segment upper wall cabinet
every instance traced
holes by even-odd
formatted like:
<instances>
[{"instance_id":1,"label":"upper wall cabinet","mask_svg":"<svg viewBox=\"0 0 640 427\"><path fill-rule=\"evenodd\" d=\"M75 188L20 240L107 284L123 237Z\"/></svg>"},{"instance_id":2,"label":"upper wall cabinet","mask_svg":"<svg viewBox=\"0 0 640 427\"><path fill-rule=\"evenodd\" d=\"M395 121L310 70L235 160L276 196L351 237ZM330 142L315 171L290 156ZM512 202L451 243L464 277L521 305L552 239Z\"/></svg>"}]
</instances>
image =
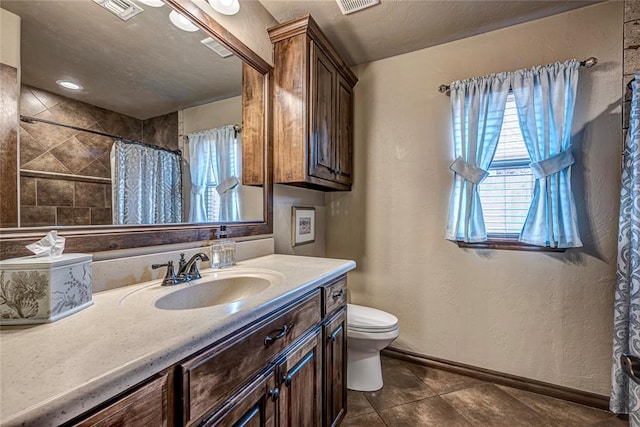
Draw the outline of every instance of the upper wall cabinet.
<instances>
[{"instance_id":1,"label":"upper wall cabinet","mask_svg":"<svg viewBox=\"0 0 640 427\"><path fill-rule=\"evenodd\" d=\"M274 47L274 98L273 103L274 179L275 183L282 183L327 191L350 190L352 182L352 153L353 91L357 78L336 52L311 16L307 15L269 29L269 34Z\"/></svg>"}]
</instances>

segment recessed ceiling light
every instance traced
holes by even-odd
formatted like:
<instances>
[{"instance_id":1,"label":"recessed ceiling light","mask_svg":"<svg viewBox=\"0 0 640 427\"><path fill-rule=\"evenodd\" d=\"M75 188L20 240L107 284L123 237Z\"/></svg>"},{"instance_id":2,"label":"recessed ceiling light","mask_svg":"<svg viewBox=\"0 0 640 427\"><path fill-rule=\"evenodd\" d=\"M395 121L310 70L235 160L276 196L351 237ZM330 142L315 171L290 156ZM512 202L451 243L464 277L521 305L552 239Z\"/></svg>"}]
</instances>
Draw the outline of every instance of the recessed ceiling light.
<instances>
[{"instance_id":1,"label":"recessed ceiling light","mask_svg":"<svg viewBox=\"0 0 640 427\"><path fill-rule=\"evenodd\" d=\"M164 1L162 0L137 0L144 4L151 7L161 7L164 5Z\"/></svg>"},{"instance_id":2,"label":"recessed ceiling light","mask_svg":"<svg viewBox=\"0 0 640 427\"><path fill-rule=\"evenodd\" d=\"M176 11L171 11L169 16L171 21L174 25L180 29L185 31L192 32L198 31L199 28L188 19Z\"/></svg>"},{"instance_id":3,"label":"recessed ceiling light","mask_svg":"<svg viewBox=\"0 0 640 427\"><path fill-rule=\"evenodd\" d=\"M240 9L240 5L238 0L207 0L208 2L214 10L222 14L229 15L233 15L237 13Z\"/></svg>"},{"instance_id":4,"label":"recessed ceiling light","mask_svg":"<svg viewBox=\"0 0 640 427\"><path fill-rule=\"evenodd\" d=\"M57 80L56 83L60 86L67 89L74 90L80 90L84 88L80 85L71 81L65 80Z\"/></svg>"}]
</instances>

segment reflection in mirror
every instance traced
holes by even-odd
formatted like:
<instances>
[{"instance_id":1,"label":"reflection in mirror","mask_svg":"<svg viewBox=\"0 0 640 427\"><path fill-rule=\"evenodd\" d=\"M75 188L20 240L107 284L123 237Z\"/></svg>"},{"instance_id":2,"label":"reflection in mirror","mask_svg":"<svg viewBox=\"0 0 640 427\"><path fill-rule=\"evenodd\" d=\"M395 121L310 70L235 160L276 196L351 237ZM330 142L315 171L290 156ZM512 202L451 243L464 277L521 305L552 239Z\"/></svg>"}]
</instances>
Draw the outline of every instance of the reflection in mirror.
<instances>
[{"instance_id":1,"label":"reflection in mirror","mask_svg":"<svg viewBox=\"0 0 640 427\"><path fill-rule=\"evenodd\" d=\"M20 125L20 227L78 226L120 224L148 224L259 221L264 219L263 187L243 185L243 134L252 132L242 120L242 61L201 31L185 32L174 27L169 20L170 7L144 7L142 12L124 21L92 1L37 1L3 0L1 7L21 17L21 75L20 114L36 120L25 119ZM75 90L62 87L64 80L79 85Z\"/></svg>"}]
</instances>

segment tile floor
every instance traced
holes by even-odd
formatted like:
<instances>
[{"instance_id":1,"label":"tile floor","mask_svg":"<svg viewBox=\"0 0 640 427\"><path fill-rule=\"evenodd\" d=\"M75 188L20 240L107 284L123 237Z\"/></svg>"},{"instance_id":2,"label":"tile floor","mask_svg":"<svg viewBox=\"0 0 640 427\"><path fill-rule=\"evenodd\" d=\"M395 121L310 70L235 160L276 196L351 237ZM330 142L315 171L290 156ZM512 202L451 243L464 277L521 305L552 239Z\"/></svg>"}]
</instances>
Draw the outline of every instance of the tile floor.
<instances>
[{"instance_id":1,"label":"tile floor","mask_svg":"<svg viewBox=\"0 0 640 427\"><path fill-rule=\"evenodd\" d=\"M361 426L365 427L428 426L456 427L460 426L549 427L618 427L627 426L628 422L608 412L545 396L483 381L383 356L382 363L385 386L381 391L367 393L348 391L348 412L341 427Z\"/></svg>"}]
</instances>

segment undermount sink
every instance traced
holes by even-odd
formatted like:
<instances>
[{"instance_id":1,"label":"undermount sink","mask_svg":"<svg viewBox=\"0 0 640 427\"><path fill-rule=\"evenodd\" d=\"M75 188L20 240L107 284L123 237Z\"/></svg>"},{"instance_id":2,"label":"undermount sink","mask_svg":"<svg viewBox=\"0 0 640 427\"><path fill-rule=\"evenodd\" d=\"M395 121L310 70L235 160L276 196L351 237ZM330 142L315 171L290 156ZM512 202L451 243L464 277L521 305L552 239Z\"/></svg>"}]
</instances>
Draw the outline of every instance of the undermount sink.
<instances>
[{"instance_id":1,"label":"undermount sink","mask_svg":"<svg viewBox=\"0 0 640 427\"><path fill-rule=\"evenodd\" d=\"M165 295L157 299L154 304L156 308L167 310L177 310L194 309L232 303L245 299L265 290L271 286L275 279L268 276L268 275L261 277L257 275L240 275L242 276L220 277L204 277L195 282L190 283L183 287Z\"/></svg>"}]
</instances>

